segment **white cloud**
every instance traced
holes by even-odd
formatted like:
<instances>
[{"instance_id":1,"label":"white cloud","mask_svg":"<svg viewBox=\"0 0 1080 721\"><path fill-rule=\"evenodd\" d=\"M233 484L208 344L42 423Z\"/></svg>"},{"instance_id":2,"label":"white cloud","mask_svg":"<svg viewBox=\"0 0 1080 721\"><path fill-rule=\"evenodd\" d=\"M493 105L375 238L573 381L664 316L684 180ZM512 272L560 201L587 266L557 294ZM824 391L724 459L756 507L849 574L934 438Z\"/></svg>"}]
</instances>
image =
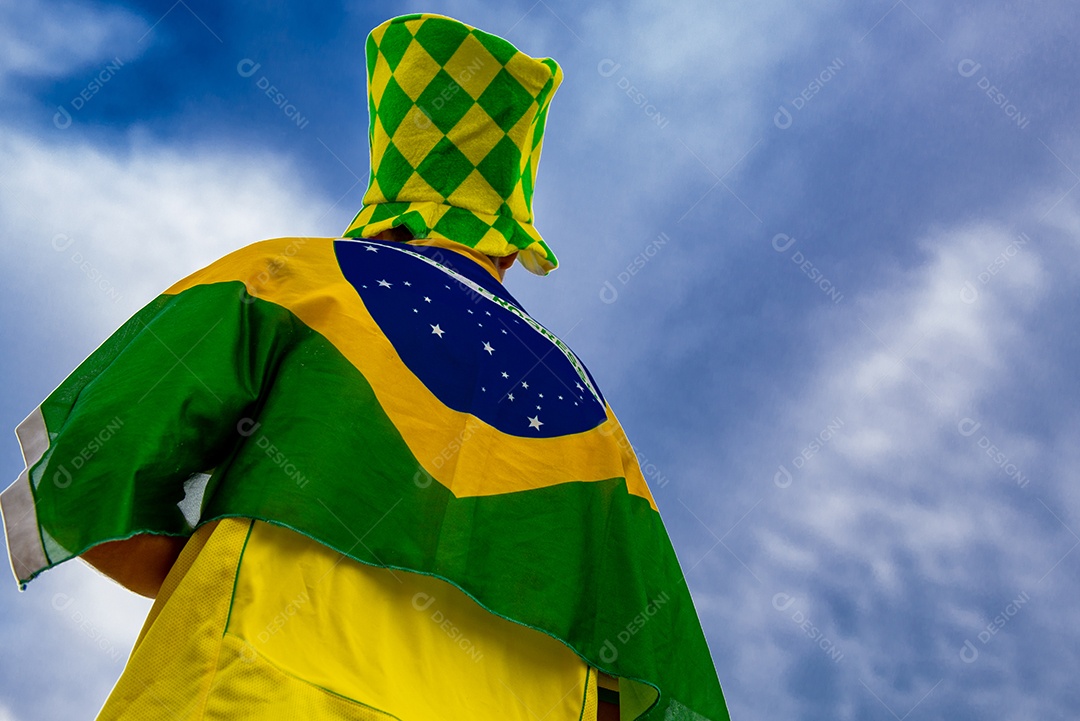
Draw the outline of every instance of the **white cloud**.
<instances>
[{"instance_id":1,"label":"white cloud","mask_svg":"<svg viewBox=\"0 0 1080 721\"><path fill-rule=\"evenodd\" d=\"M689 577L699 601L707 629L735 629L731 648L753 648L757 658L736 658L739 677L760 679L795 670L798 660L819 650L791 615L774 609L772 597L780 591L797 599L800 612L845 654L838 666L818 657L817 670L844 676L845 695L836 704L876 702L859 684L863 681L903 715L938 680L929 674L944 676L948 687L983 689L958 655L966 636L972 638L1019 593L1044 596L1069 583L1065 563L1050 571L1074 540L1050 512L1068 518L1068 506L1057 501L1069 481L1080 414L1072 411L1048 434L1036 434L1000 406L1001 393L1022 378L1038 336L1037 318L1055 311L1054 287L1075 287L1075 265L1053 262L1056 253L996 221L929 232L920 242L924 262L883 278L840 308L829 305L821 314L840 315L817 367L794 395L780 397L758 415L772 419L767 432L748 436L737 467L721 469L734 482L725 495L696 501L695 511L707 525L719 517L734 520L761 501L735 529L711 527L753 572L760 583L719 545ZM1023 636L1010 632L996 639L980 672L1015 669ZM687 453L700 467L671 472L681 478L716 477L714 441L702 439L702 447ZM1010 714L1030 703L1033 691L1018 680L998 687L994 701ZM920 670L906 684L897 684L923 638L936 638L938 653L920 658ZM1052 623L1055 607L1031 605L1027 623ZM745 714L761 716L781 710L743 698ZM793 474L777 488L773 478L782 463ZM986 455L990 443L1008 458L1005 463ZM836 611L833 598L842 598L849 611ZM699 527L703 545L703 552L713 543ZM783 712L797 715L796 697ZM830 432L826 426L838 418L844 425ZM1020 487L1015 470L1031 481Z\"/></svg>"},{"instance_id":2,"label":"white cloud","mask_svg":"<svg viewBox=\"0 0 1080 721\"><path fill-rule=\"evenodd\" d=\"M99 9L80 2L47 2L43 0L4 0L0 5L0 87L7 76L15 74L37 77L61 77L100 61L121 57L126 60L142 51L137 42L149 27L141 18L119 8Z\"/></svg>"},{"instance_id":3,"label":"white cloud","mask_svg":"<svg viewBox=\"0 0 1080 721\"><path fill-rule=\"evenodd\" d=\"M55 639L62 639L61 644L89 657L99 659L99 667L107 671L102 675L113 680L118 677L151 604L150 600L128 592L79 561L72 561L52 570L33 582L10 610L23 615L23 622L38 626L39 631Z\"/></svg>"},{"instance_id":4,"label":"white cloud","mask_svg":"<svg viewBox=\"0 0 1080 721\"><path fill-rule=\"evenodd\" d=\"M921 243L927 258L925 265L890 279L876 295L857 299L848 336L838 339L803 395L788 405L790 430L784 437L795 440L794 448L778 452L785 463L816 440L823 449L811 452L792 484L793 497L779 512L792 527L803 527L839 546L844 554L870 561L886 556L883 546L870 542L861 524L873 516L895 535L881 543L909 548L931 565L955 549L960 539L993 541L1000 530L988 515L1014 512L997 506L1000 499L978 495L988 482L1007 485L1009 479L995 476L977 442L993 426L994 441L1017 461L1048 451L993 409L998 385L1008 382L1018 358L1013 349L1024 349L1029 319L1041 306L1048 273L1036 247L1018 244L1017 235L998 225L976 225L933 234ZM988 427L973 436L963 436L958 425L967 417ZM823 441L824 419L843 418L844 427Z\"/></svg>"},{"instance_id":5,"label":"white cloud","mask_svg":"<svg viewBox=\"0 0 1080 721\"><path fill-rule=\"evenodd\" d=\"M831 46L819 58L824 66L850 41L840 33L847 21L836 13L842 6L835 2L800 5L778 2L726 5L696 0L672 5L645 2L592 5L583 17L586 30L592 38L602 38L607 47L590 48L597 58L610 57L623 66L609 79L614 85L623 76L649 98L671 122L665 130L681 138L711 171L721 176L767 132L775 130L772 123L776 103L798 93L822 68L808 66L803 77L797 74L793 87L778 86L778 76L786 77L791 60L821 45ZM608 112L613 106L621 111L618 133L604 132L626 148L658 147L658 127L632 122L640 111L625 92L589 95L589 105ZM698 178L713 180L692 153L672 143L676 156L669 155L658 164L680 174L693 171ZM606 131L607 123L591 126Z\"/></svg>"},{"instance_id":6,"label":"white cloud","mask_svg":"<svg viewBox=\"0 0 1080 721\"><path fill-rule=\"evenodd\" d=\"M14 580L8 572L3 579L5 603L4 633L10 647L18 650L18 662L24 680L10 700L11 718L90 718L105 700L112 686L120 675L151 602L126 591L76 560L52 570L30 584L25 593L13 594ZM0 721L6 721L3 710L0 706Z\"/></svg>"},{"instance_id":7,"label":"white cloud","mask_svg":"<svg viewBox=\"0 0 1080 721\"><path fill-rule=\"evenodd\" d=\"M105 151L86 143L56 144L8 131L0 141L0 166L9 169L0 182L5 191L0 198L0 233L15 240L10 250L16 262L5 265L3 272L30 286L33 297L26 298L27 308L64 308L57 321L81 328L96 342L172 283L230 251L260 239L292 235L340 234L342 209L317 196L303 183L302 174L289 161L269 153L246 153L211 147L182 150L162 147L134 138L128 150Z\"/></svg>"}]
</instances>

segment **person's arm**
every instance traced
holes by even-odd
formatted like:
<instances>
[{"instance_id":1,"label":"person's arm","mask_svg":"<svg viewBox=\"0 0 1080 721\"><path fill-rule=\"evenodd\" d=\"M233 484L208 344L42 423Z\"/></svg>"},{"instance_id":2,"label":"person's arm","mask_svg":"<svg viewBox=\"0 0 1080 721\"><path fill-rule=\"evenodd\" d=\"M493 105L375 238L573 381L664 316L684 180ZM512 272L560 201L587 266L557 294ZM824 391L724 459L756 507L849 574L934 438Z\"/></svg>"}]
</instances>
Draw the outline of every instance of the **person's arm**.
<instances>
[{"instance_id":1,"label":"person's arm","mask_svg":"<svg viewBox=\"0 0 1080 721\"><path fill-rule=\"evenodd\" d=\"M230 280L231 266L214 276L214 264L183 292L161 296L129 320L68 377L18 429L28 470L1 497L12 567L23 585L44 570L77 556L134 592L153 597L197 522L199 498L188 498L192 475L211 470L226 460L244 438L237 430L237 420L255 413L265 380L271 375L277 352L287 344L279 333L282 310L247 296L242 282ZM205 494L214 493L212 477Z\"/></svg>"},{"instance_id":2,"label":"person's arm","mask_svg":"<svg viewBox=\"0 0 1080 721\"><path fill-rule=\"evenodd\" d=\"M185 538L147 534L139 534L128 539L108 542L93 547L82 553L81 558L98 571L129 590L149 598L155 598L161 586L187 541Z\"/></svg>"}]
</instances>

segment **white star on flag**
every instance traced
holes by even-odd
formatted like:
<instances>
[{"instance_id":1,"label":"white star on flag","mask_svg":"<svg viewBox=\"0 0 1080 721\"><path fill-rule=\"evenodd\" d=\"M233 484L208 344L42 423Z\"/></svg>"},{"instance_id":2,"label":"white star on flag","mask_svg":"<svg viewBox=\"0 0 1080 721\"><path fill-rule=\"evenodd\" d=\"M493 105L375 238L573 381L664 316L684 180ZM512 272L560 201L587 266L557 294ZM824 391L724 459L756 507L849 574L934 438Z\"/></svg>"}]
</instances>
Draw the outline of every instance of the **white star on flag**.
<instances>
[{"instance_id":1,"label":"white star on flag","mask_svg":"<svg viewBox=\"0 0 1080 721\"><path fill-rule=\"evenodd\" d=\"M486 341L484 341L483 346L483 350L488 351L489 355L493 354L494 350L494 348Z\"/></svg>"},{"instance_id":2,"label":"white star on flag","mask_svg":"<svg viewBox=\"0 0 1080 721\"><path fill-rule=\"evenodd\" d=\"M391 283L390 283L384 279L378 281L378 285L384 287L389 288L391 287Z\"/></svg>"},{"instance_id":3,"label":"white star on flag","mask_svg":"<svg viewBox=\"0 0 1080 721\"><path fill-rule=\"evenodd\" d=\"M534 428L538 430L544 424L539 420L538 416L528 418L530 428Z\"/></svg>"},{"instance_id":4,"label":"white star on flag","mask_svg":"<svg viewBox=\"0 0 1080 721\"><path fill-rule=\"evenodd\" d=\"M445 332L440 328L439 324L434 324L436 325L431 325L432 329L432 333L437 335L440 339Z\"/></svg>"}]
</instances>

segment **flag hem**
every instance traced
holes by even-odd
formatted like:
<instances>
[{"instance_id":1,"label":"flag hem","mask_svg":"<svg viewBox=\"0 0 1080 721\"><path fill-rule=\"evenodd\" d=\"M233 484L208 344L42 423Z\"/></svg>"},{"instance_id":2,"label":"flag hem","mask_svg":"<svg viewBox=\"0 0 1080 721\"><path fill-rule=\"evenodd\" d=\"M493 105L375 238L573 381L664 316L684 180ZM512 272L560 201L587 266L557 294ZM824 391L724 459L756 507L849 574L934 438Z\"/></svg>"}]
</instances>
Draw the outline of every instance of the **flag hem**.
<instances>
[{"instance_id":1,"label":"flag hem","mask_svg":"<svg viewBox=\"0 0 1080 721\"><path fill-rule=\"evenodd\" d=\"M16 433L24 460L25 466L17 479L0 494L0 513L3 519L10 565L20 590L24 590L27 582L50 564L40 533L34 496L31 488L30 469L40 461L49 446L48 431L39 405L16 428Z\"/></svg>"}]
</instances>

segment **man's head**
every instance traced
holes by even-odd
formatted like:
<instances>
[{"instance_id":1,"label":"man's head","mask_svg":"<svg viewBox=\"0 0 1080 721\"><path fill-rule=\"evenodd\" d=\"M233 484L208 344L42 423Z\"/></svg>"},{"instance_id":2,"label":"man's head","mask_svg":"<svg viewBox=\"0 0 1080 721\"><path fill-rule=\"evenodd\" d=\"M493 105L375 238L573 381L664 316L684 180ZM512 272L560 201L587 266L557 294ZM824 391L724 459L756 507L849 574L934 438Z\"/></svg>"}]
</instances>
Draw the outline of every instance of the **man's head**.
<instances>
[{"instance_id":1,"label":"man's head","mask_svg":"<svg viewBox=\"0 0 1080 721\"><path fill-rule=\"evenodd\" d=\"M414 239L412 234L408 229L403 226L397 226L395 227L386 229L372 236L373 239L389 241L403 242L407 242ZM485 255L492 263L499 277L500 281L504 280L506 272L514 263L519 253L516 251L505 256L497 256Z\"/></svg>"}]
</instances>

